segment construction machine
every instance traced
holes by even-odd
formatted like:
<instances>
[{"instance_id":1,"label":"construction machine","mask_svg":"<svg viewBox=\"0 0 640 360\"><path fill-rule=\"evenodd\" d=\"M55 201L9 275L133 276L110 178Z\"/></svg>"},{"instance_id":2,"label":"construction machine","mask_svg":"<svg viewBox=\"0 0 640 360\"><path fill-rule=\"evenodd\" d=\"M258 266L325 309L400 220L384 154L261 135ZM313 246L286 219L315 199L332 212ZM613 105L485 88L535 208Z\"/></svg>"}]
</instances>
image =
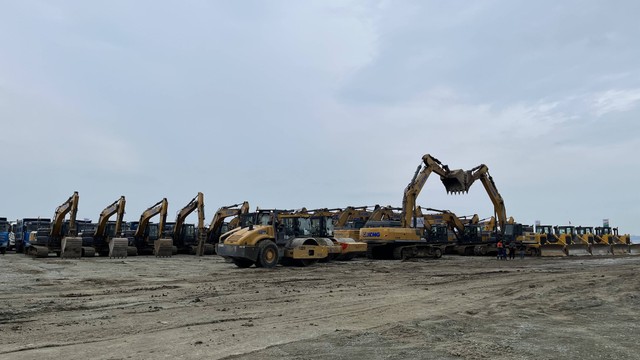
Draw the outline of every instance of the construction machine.
<instances>
[{"instance_id":1,"label":"construction machine","mask_svg":"<svg viewBox=\"0 0 640 360\"><path fill-rule=\"evenodd\" d=\"M565 244L564 248L567 256L591 256L590 248L588 242L583 242L576 234L575 230L575 226L569 225L564 225L560 226L553 226L553 233L555 237L559 238L561 242Z\"/></svg>"},{"instance_id":2,"label":"construction machine","mask_svg":"<svg viewBox=\"0 0 640 360\"><path fill-rule=\"evenodd\" d=\"M3 256L10 247L10 241L9 236L11 232L11 227L9 222L8 222L6 217L0 217L0 252Z\"/></svg>"},{"instance_id":3,"label":"construction machine","mask_svg":"<svg viewBox=\"0 0 640 360\"><path fill-rule=\"evenodd\" d=\"M461 170L451 170L437 159L426 153L422 158L422 162L418 167L412 179L404 191L400 227L365 227L360 229L360 240L367 243L367 257L374 259L402 259L410 257L430 257L437 258L441 257L443 250L441 246L429 243L425 237L424 228L417 227L416 206L416 200L424 185L431 173L438 174L447 192L467 192L471 183L468 172Z\"/></svg>"},{"instance_id":4,"label":"construction machine","mask_svg":"<svg viewBox=\"0 0 640 360\"><path fill-rule=\"evenodd\" d=\"M590 253L594 256L601 256L612 255L611 248L610 244L606 241L609 239L596 238L593 227L588 227L578 226L575 228L576 234L576 238L579 242L584 244L588 244Z\"/></svg>"},{"instance_id":5,"label":"construction machine","mask_svg":"<svg viewBox=\"0 0 640 360\"><path fill-rule=\"evenodd\" d=\"M640 244L632 244L631 241L631 236L628 234L619 234L619 232L618 228L614 228L612 229L614 236L615 236L619 239L619 243L622 244L626 244L628 247L628 254L631 255L639 255L640 253Z\"/></svg>"},{"instance_id":6,"label":"construction machine","mask_svg":"<svg viewBox=\"0 0 640 360\"><path fill-rule=\"evenodd\" d=\"M51 225L50 229L39 229L35 232L29 233L29 244L26 250L26 254L36 257L47 257L50 253L54 253L58 256L68 258L79 258L82 253L82 238L77 236L76 217L78 208L79 196L76 190L69 199L56 208ZM69 221L66 225L64 220L68 213L70 216Z\"/></svg>"},{"instance_id":7,"label":"construction machine","mask_svg":"<svg viewBox=\"0 0 640 360\"><path fill-rule=\"evenodd\" d=\"M177 248L177 253L196 254L200 238L205 236L204 220L205 216L204 209L204 196L202 192L198 192L196 196L184 207L177 213L175 222L169 232L174 244ZM197 227L193 224L189 224L185 223L186 218L193 212L197 210L198 214L198 220Z\"/></svg>"},{"instance_id":8,"label":"construction machine","mask_svg":"<svg viewBox=\"0 0 640 360\"><path fill-rule=\"evenodd\" d=\"M235 265L242 268L249 267L254 264L258 267L273 268L279 263L286 265L308 266L329 256L329 247L322 244L318 239L325 238L332 235L333 226L332 217L328 216L315 216L289 210L274 210L261 210L241 216L241 226L222 235L219 242L216 246L216 253L221 256L232 261Z\"/></svg>"},{"instance_id":9,"label":"construction machine","mask_svg":"<svg viewBox=\"0 0 640 360\"><path fill-rule=\"evenodd\" d=\"M567 256L567 252L566 247L567 243L565 242L566 236L559 236L556 234L552 225L536 225L535 229L535 233L539 235L539 239L540 247L540 256L545 257L560 257Z\"/></svg>"},{"instance_id":10,"label":"construction machine","mask_svg":"<svg viewBox=\"0 0 640 360\"><path fill-rule=\"evenodd\" d=\"M219 208L216 212L207 230L203 230L204 237L199 238L199 244L196 252L198 256L207 255L215 254L215 246L219 241L220 237L224 231L224 220L235 215L238 220L240 215L247 214L249 211L249 203L245 201L241 204L236 204ZM232 225L234 228L238 225ZM229 230L230 226L226 226Z\"/></svg>"},{"instance_id":11,"label":"construction machine","mask_svg":"<svg viewBox=\"0 0 640 360\"><path fill-rule=\"evenodd\" d=\"M334 235L338 238L348 238L358 242L359 238L359 229L363 227L370 218L373 212L376 212L380 207L379 205L375 205L372 212L369 206L356 207L350 206L346 207L344 210L338 209L330 209L326 211L336 211L334 218Z\"/></svg>"},{"instance_id":12,"label":"construction machine","mask_svg":"<svg viewBox=\"0 0 640 360\"><path fill-rule=\"evenodd\" d=\"M597 243L610 245L611 255L629 255L629 245L619 238L618 234L615 234L612 228L608 226L604 226L600 227L595 227L595 239Z\"/></svg>"},{"instance_id":13,"label":"construction machine","mask_svg":"<svg viewBox=\"0 0 640 360\"><path fill-rule=\"evenodd\" d=\"M96 252L101 256L108 256L112 258L125 258L130 253L136 253L135 247L129 248L127 238L121 236L126 200L124 196L121 197L109 205L100 213L98 221L93 230L85 229L79 232L79 236L83 237L83 256L90 256ZM115 222L108 219L115 214L116 216Z\"/></svg>"},{"instance_id":14,"label":"construction machine","mask_svg":"<svg viewBox=\"0 0 640 360\"><path fill-rule=\"evenodd\" d=\"M138 223L133 225L136 226L130 241L137 249L137 254L153 254L157 257L169 257L173 255L174 251L173 240L163 236L168 208L168 202L166 198L163 199L145 210L142 214ZM150 224L150 219L159 214L159 224Z\"/></svg>"},{"instance_id":15,"label":"construction machine","mask_svg":"<svg viewBox=\"0 0 640 360\"><path fill-rule=\"evenodd\" d=\"M366 255L367 244L348 237L343 237L346 232L341 232L337 236L335 228L336 223L343 226L351 220L353 226L361 226L368 217L370 213L366 210L367 206L359 208L351 208L354 210L345 210L349 213L345 216L343 215L346 211L342 211L337 222L333 220L335 217L334 210L326 209L320 209L307 211L303 209L298 214L308 214L314 227L318 229L313 232L317 233L325 225L327 229L324 235L318 238L319 242L328 247L330 253L326 260L337 260L348 261L359 255ZM327 218L332 218L331 224L324 225L321 220Z\"/></svg>"}]
</instances>

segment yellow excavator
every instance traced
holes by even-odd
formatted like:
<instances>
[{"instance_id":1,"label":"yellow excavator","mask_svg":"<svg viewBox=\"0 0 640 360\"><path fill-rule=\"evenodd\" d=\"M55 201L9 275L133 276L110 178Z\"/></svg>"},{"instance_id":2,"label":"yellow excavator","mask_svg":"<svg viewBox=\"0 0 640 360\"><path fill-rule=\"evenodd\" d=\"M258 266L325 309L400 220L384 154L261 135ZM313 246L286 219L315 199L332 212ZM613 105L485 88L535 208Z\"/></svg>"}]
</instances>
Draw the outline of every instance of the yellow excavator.
<instances>
[{"instance_id":1,"label":"yellow excavator","mask_svg":"<svg viewBox=\"0 0 640 360\"><path fill-rule=\"evenodd\" d=\"M374 259L403 259L411 257L427 257L440 258L443 252L442 246L429 243L425 237L424 228L417 227L416 206L416 199L431 173L438 174L447 192L459 193L468 191L470 184L468 177L469 173L462 170L451 170L437 159L426 153L422 158L422 162L418 167L409 185L405 188L402 205L402 212L399 227L365 227L360 229L360 240L367 243L367 257Z\"/></svg>"},{"instance_id":2,"label":"yellow excavator","mask_svg":"<svg viewBox=\"0 0 640 360\"><path fill-rule=\"evenodd\" d=\"M249 212L249 203L245 201L241 204L236 204L219 208L216 212L209 227L204 232L205 236L200 238L197 251L198 256L215 254L215 246L219 241L221 234L222 236L224 225L224 220L229 217L236 216L235 220L239 221L240 216ZM231 225L235 228L237 226Z\"/></svg>"},{"instance_id":3,"label":"yellow excavator","mask_svg":"<svg viewBox=\"0 0 640 360\"><path fill-rule=\"evenodd\" d=\"M204 196L202 192L198 192L196 196L185 206L177 213L176 219L170 236L173 240L173 244L177 249L178 253L196 254L197 249L199 242L198 236L204 236L205 231L204 228ZM188 216L197 209L198 221L197 228L192 224L186 224L185 221Z\"/></svg>"},{"instance_id":4,"label":"yellow excavator","mask_svg":"<svg viewBox=\"0 0 640 360\"><path fill-rule=\"evenodd\" d=\"M595 227L595 239L597 243L604 244L609 244L610 246L611 255L629 255L629 245L622 240L621 240L619 236L615 234L612 228L608 226L603 226L601 227Z\"/></svg>"},{"instance_id":5,"label":"yellow excavator","mask_svg":"<svg viewBox=\"0 0 640 360\"><path fill-rule=\"evenodd\" d=\"M166 198L163 199L145 210L142 214L131 239L139 254L153 254L157 257L170 257L174 254L173 240L170 238L162 237L168 209L168 202ZM159 223L150 226L150 219L159 214Z\"/></svg>"},{"instance_id":6,"label":"yellow excavator","mask_svg":"<svg viewBox=\"0 0 640 360\"><path fill-rule=\"evenodd\" d=\"M315 216L289 210L267 210L263 209L243 216L243 226L234 229L222 235L219 242L216 246L216 253L221 256L232 261L236 266L243 268L252 266L269 268L273 268L279 263L286 265L308 266L329 256L329 247L321 244L318 239L332 237L333 221L331 216Z\"/></svg>"},{"instance_id":7,"label":"yellow excavator","mask_svg":"<svg viewBox=\"0 0 640 360\"><path fill-rule=\"evenodd\" d=\"M127 238L121 237L122 227L126 201L124 196L121 197L105 208L100 214L97 224L94 231L82 232L83 243L88 243L89 246L83 246L83 256L91 256L96 252L101 256L108 256L112 258L126 258L129 253L136 254L135 246L129 249ZM109 218L116 213L116 222L109 222Z\"/></svg>"},{"instance_id":8,"label":"yellow excavator","mask_svg":"<svg viewBox=\"0 0 640 360\"><path fill-rule=\"evenodd\" d=\"M373 213L380 209L380 205L375 205L374 209L371 211L369 206L356 207L350 206L346 207L344 210L338 209L329 209L325 211L337 211L334 215L334 234L336 238L349 238L355 241L359 241L359 231L370 218Z\"/></svg>"},{"instance_id":9,"label":"yellow excavator","mask_svg":"<svg viewBox=\"0 0 640 360\"><path fill-rule=\"evenodd\" d=\"M76 190L69 199L56 208L51 225L50 229L33 232L30 237L30 244L26 251L29 255L40 258L46 257L51 253L56 253L57 256L68 258L77 258L81 257L82 251L82 238L77 236L76 220L79 198L78 192ZM65 224L64 218L68 213L70 216L68 224Z\"/></svg>"}]
</instances>

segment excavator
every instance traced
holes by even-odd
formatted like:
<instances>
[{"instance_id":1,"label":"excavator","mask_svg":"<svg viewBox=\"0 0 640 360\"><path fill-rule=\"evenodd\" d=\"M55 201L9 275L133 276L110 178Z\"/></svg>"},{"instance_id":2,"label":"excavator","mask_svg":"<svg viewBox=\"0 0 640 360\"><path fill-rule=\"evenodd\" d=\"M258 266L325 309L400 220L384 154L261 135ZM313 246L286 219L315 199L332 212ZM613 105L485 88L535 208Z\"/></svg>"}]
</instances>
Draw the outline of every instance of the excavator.
<instances>
[{"instance_id":1,"label":"excavator","mask_svg":"<svg viewBox=\"0 0 640 360\"><path fill-rule=\"evenodd\" d=\"M447 165L443 165L439 160L426 153L422 158L422 162L418 167L411 181L405 189L402 204L402 215L400 221L400 227L365 227L360 229L360 240L367 243L367 257L374 259L403 259L411 257L430 257L437 258L441 257L443 249L440 245L428 243L424 235L424 228L417 228L416 205L416 199L431 173L438 174L447 192L454 193L467 192L472 181L469 177L469 173L462 170L450 170Z\"/></svg>"},{"instance_id":2,"label":"excavator","mask_svg":"<svg viewBox=\"0 0 640 360\"><path fill-rule=\"evenodd\" d=\"M100 214L98 222L93 231L82 231L81 235L83 239L83 256L92 256L96 252L101 256L108 256L111 258L126 258L129 253L133 254L137 253L135 247L129 247L127 238L118 236L121 234L126 201L124 196L121 197L105 208ZM115 222L110 222L109 219L113 214L117 214Z\"/></svg>"},{"instance_id":3,"label":"excavator","mask_svg":"<svg viewBox=\"0 0 640 360\"><path fill-rule=\"evenodd\" d=\"M608 239L597 238L594 233L593 227L587 227L579 226L575 228L576 232L576 239L583 243L588 244L591 255L596 256L601 256L612 255L611 248L610 244L608 243Z\"/></svg>"},{"instance_id":4,"label":"excavator","mask_svg":"<svg viewBox=\"0 0 640 360\"><path fill-rule=\"evenodd\" d=\"M236 204L219 208L215 214L208 229L204 230L203 229L204 237L200 237L196 253L198 256L207 255L215 254L215 244L217 244L223 232L224 220L229 217L234 216L239 219L240 215L247 214L249 211L249 203L245 201L241 204ZM238 225L235 225L234 228Z\"/></svg>"},{"instance_id":5,"label":"excavator","mask_svg":"<svg viewBox=\"0 0 640 360\"><path fill-rule=\"evenodd\" d=\"M369 210L369 206L356 207L350 206L346 207L344 210L338 209L330 209L326 211L337 211L334 217L334 228L335 226L334 235L338 238L349 238L355 241L359 241L359 231L370 218L373 213L380 209L380 205L375 205L373 212Z\"/></svg>"},{"instance_id":6,"label":"excavator","mask_svg":"<svg viewBox=\"0 0 640 360\"><path fill-rule=\"evenodd\" d=\"M79 198L78 192L76 190L69 199L56 208L50 229L40 229L36 232L32 232L29 246L26 250L29 255L40 258L46 257L51 253L56 253L57 256L68 258L77 258L81 257L82 251L82 238L77 236L76 220ZM63 227L66 214L70 214L70 218L68 224Z\"/></svg>"},{"instance_id":7,"label":"excavator","mask_svg":"<svg viewBox=\"0 0 640 360\"><path fill-rule=\"evenodd\" d=\"M601 227L595 227L595 236L596 242L603 244L609 244L611 249L611 255L625 255L629 254L629 246L614 233L612 228L608 226L603 226Z\"/></svg>"},{"instance_id":8,"label":"excavator","mask_svg":"<svg viewBox=\"0 0 640 360\"><path fill-rule=\"evenodd\" d=\"M141 216L131 240L136 248L139 254L153 254L157 257L169 257L173 255L174 251L173 240L170 238L163 238L163 232L168 209L168 202L166 198L163 199L150 207L143 212ZM151 218L159 214L159 223L152 227L149 223Z\"/></svg>"},{"instance_id":9,"label":"excavator","mask_svg":"<svg viewBox=\"0 0 640 360\"><path fill-rule=\"evenodd\" d=\"M289 210L274 210L261 210L244 215L241 220L242 225L222 235L219 242L216 246L216 253L221 256L232 261L236 266L243 268L249 267L255 264L256 267L273 268L279 263L286 265L308 266L329 256L329 247L322 244L319 239L326 238L332 236L333 225L332 216L317 216Z\"/></svg>"},{"instance_id":10,"label":"excavator","mask_svg":"<svg viewBox=\"0 0 640 360\"><path fill-rule=\"evenodd\" d=\"M561 242L565 244L564 248L567 256L590 256L591 254L588 242L584 243L581 239L577 237L575 230L575 226L569 225L564 225L560 226L553 226L553 233L555 237L559 238Z\"/></svg>"},{"instance_id":11,"label":"excavator","mask_svg":"<svg viewBox=\"0 0 640 360\"><path fill-rule=\"evenodd\" d=\"M204 226L204 196L202 192L198 192L196 196L184 207L178 212L170 237L173 239L173 243L177 248L178 253L196 254L200 236L204 236L205 231ZM185 224L186 219L194 210L198 210L198 221L197 228L192 224Z\"/></svg>"}]
</instances>

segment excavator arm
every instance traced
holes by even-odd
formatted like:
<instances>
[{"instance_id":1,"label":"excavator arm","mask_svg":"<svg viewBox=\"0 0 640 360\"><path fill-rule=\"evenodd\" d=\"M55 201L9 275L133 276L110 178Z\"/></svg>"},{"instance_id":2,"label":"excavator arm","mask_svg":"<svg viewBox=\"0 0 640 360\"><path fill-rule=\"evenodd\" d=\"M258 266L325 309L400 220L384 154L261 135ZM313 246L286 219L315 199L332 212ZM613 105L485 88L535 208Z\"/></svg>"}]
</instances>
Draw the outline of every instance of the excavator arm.
<instances>
[{"instance_id":1,"label":"excavator arm","mask_svg":"<svg viewBox=\"0 0 640 360\"><path fill-rule=\"evenodd\" d=\"M116 222L115 234L120 234L122 221L124 214L124 210L126 201L124 196L121 196L120 199L115 201L104 209L100 214L96 230L93 236L104 237L107 226L108 221L111 216L118 213L118 216Z\"/></svg>"},{"instance_id":2,"label":"excavator arm","mask_svg":"<svg viewBox=\"0 0 640 360\"><path fill-rule=\"evenodd\" d=\"M160 214L159 233L161 234L163 230L166 220L166 216L168 208L168 202L166 198L163 198L162 200L145 210L142 214L139 222L138 227L135 232L134 237L139 238L143 237L150 220L153 216Z\"/></svg>"},{"instance_id":3,"label":"excavator arm","mask_svg":"<svg viewBox=\"0 0 640 360\"><path fill-rule=\"evenodd\" d=\"M69 229L69 235L76 235L76 229L75 222L77 213L79 198L78 192L76 190L71 197L66 201L62 204L56 208L53 218L52 225L49 236L51 237L62 236L62 225L64 221L65 216L70 212Z\"/></svg>"},{"instance_id":4,"label":"excavator arm","mask_svg":"<svg viewBox=\"0 0 640 360\"><path fill-rule=\"evenodd\" d=\"M220 230L225 219L232 216L236 216L248 213L249 209L249 203L246 201L241 204L236 204L219 208L215 214L209 227L207 231L207 242L211 242L214 236L219 233Z\"/></svg>"},{"instance_id":5,"label":"excavator arm","mask_svg":"<svg viewBox=\"0 0 640 360\"><path fill-rule=\"evenodd\" d=\"M198 231L202 230L204 227L204 197L202 192L198 192L197 196L192 199L188 204L179 211L176 217L175 225L173 231L173 239L178 239L180 236L182 231L182 227L186 219L193 211L198 210Z\"/></svg>"},{"instance_id":6,"label":"excavator arm","mask_svg":"<svg viewBox=\"0 0 640 360\"><path fill-rule=\"evenodd\" d=\"M501 230L504 231L505 225L508 221L503 198L498 191L494 181L490 174L487 165L482 164L469 171L469 178L468 187L470 187L473 182L479 179L483 185L494 207L494 212Z\"/></svg>"}]
</instances>

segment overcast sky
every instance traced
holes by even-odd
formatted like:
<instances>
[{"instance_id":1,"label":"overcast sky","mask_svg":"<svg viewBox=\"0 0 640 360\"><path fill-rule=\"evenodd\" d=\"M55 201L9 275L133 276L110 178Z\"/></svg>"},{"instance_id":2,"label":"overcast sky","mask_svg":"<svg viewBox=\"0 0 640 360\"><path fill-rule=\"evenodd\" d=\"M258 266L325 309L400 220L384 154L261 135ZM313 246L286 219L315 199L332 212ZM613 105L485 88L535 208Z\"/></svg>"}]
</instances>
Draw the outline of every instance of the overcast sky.
<instances>
[{"instance_id":1,"label":"overcast sky","mask_svg":"<svg viewBox=\"0 0 640 360\"><path fill-rule=\"evenodd\" d=\"M143 210L167 196L170 218L201 190L205 195L207 222L218 207L248 200L252 207L341 207L349 205L401 205L402 192L426 152L452 167L468 169L486 163L505 202L508 215L523 223L598 225L606 218L625 233L640 234L640 134L640 34L638 1L312 1L45 1L9 0L0 2L0 119L3 134L2 151L6 166L0 182L4 195L0 204L0 215L13 219L34 216L47 217L76 190L80 192L79 217L96 220L101 210L122 195L127 196L127 220L137 220ZM418 199L419 205L486 217L493 214L491 202L479 183L466 195L447 196L437 176L431 176Z\"/></svg>"}]
</instances>

